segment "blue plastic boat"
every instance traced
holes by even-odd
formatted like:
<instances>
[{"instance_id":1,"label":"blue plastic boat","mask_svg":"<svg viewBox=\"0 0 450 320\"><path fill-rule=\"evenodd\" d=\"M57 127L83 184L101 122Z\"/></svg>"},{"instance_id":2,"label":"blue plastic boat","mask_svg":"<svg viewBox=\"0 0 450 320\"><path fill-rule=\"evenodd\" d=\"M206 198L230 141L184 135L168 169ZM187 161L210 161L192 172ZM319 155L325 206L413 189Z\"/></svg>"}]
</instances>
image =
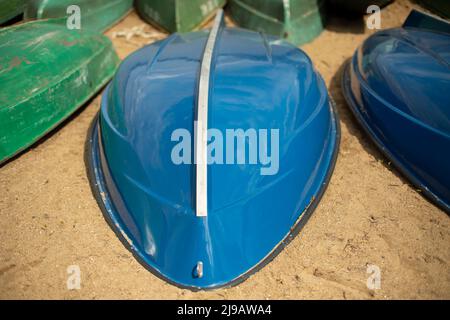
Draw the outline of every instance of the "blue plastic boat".
<instances>
[{"instance_id":1,"label":"blue plastic boat","mask_svg":"<svg viewBox=\"0 0 450 320\"><path fill-rule=\"evenodd\" d=\"M427 196L447 212L450 212L450 35L450 25L446 21L413 11L402 27L378 32L367 39L357 51L344 72L343 83L344 94L352 111L363 127L379 148L406 177Z\"/></svg>"},{"instance_id":2,"label":"blue plastic boat","mask_svg":"<svg viewBox=\"0 0 450 320\"><path fill-rule=\"evenodd\" d=\"M123 61L115 77L104 94L98 118L94 121L87 145L88 170L93 191L110 225L142 264L157 275L175 285L193 290L218 288L239 283L272 259L296 234L315 208L327 185L335 163L339 139L338 122L324 82L305 53L284 41L247 30L224 28L221 10L212 30L174 35L138 50ZM211 146L222 135L225 141L222 149ZM182 153L179 148L181 142L187 142Z\"/></svg>"}]
</instances>

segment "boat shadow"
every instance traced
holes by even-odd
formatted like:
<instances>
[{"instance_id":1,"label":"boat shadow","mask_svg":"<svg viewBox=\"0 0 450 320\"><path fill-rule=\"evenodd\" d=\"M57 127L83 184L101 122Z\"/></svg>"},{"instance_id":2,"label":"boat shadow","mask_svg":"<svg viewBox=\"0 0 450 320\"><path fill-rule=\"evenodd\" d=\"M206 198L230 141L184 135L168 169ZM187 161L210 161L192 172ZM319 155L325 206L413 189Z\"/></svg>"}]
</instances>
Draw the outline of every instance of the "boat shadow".
<instances>
[{"instance_id":1,"label":"boat shadow","mask_svg":"<svg viewBox=\"0 0 450 320\"><path fill-rule=\"evenodd\" d=\"M329 12L333 9L328 9L329 11L326 26L325 24L325 29L333 32L340 33L364 34L365 30L365 22L363 16L347 16L339 14L335 14L334 12Z\"/></svg>"}]
</instances>

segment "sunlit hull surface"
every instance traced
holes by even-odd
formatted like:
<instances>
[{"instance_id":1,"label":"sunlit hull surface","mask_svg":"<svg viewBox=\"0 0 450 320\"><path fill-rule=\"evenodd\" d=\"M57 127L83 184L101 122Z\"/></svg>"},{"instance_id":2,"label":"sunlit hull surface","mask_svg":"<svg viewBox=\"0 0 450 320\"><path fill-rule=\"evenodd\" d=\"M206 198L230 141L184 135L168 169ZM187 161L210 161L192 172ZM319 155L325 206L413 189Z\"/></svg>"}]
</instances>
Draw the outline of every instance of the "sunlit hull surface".
<instances>
[{"instance_id":1,"label":"sunlit hull surface","mask_svg":"<svg viewBox=\"0 0 450 320\"><path fill-rule=\"evenodd\" d=\"M196 188L200 168L194 164L174 164L172 156L174 144L172 133L183 127L193 137L199 96L197 92L208 32L177 34L139 50L125 60L103 97L101 110L91 132L87 152L92 189L108 221L119 236L145 266L157 275L178 286L193 289L208 289L233 285L245 279L269 261L292 239L314 209L326 187L334 167L339 139L338 123L323 80L316 72L306 54L288 43L246 30L221 28L218 34L212 60L209 82L208 128L225 134L227 129L260 130L279 130L279 166L272 175L262 175L261 169L269 166L259 163L208 164L207 169L207 190ZM207 197L207 216L200 216L195 202L204 193ZM233 148L235 155L243 149Z\"/></svg>"}]
</instances>

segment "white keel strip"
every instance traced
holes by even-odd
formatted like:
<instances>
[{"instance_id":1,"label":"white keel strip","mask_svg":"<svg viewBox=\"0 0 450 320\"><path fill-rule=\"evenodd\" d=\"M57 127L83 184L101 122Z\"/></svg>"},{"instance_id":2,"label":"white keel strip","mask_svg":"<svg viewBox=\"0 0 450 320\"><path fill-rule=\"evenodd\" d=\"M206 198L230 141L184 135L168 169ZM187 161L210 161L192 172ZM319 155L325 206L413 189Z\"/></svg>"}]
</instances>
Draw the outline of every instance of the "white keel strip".
<instances>
[{"instance_id":1,"label":"white keel strip","mask_svg":"<svg viewBox=\"0 0 450 320\"><path fill-rule=\"evenodd\" d=\"M195 144L196 148L196 216L200 217L204 217L208 215L207 208L208 185L207 176L207 149L208 137L207 133L208 127L208 111L209 97L210 75L214 48L223 19L223 11L221 8L217 13L213 27L209 35L202 58L199 83L197 99L197 115Z\"/></svg>"}]
</instances>

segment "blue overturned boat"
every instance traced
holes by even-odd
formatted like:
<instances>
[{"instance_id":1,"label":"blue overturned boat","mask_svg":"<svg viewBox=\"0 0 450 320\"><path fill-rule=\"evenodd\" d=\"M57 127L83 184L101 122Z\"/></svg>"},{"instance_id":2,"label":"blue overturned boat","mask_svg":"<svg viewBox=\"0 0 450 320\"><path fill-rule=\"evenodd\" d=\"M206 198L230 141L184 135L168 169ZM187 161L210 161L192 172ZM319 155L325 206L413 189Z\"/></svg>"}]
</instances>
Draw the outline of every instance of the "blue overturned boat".
<instances>
[{"instance_id":1,"label":"blue overturned boat","mask_svg":"<svg viewBox=\"0 0 450 320\"><path fill-rule=\"evenodd\" d=\"M328 184L336 160L339 141L338 121L324 82L305 53L284 41L248 30L225 28L221 10L210 33L205 31L174 35L136 51L123 61L115 77L104 93L100 111L91 128L86 149L88 172L93 192L108 222L125 245L146 268L158 276L175 285L193 290L218 288L239 283L273 259L299 231L315 208Z\"/></svg>"},{"instance_id":2,"label":"blue overturned boat","mask_svg":"<svg viewBox=\"0 0 450 320\"><path fill-rule=\"evenodd\" d=\"M359 122L386 157L425 195L444 210L450 213L450 35L450 24L443 20L413 10L402 27L381 31L369 37L357 51L344 71L343 82L343 92L350 107Z\"/></svg>"}]
</instances>

